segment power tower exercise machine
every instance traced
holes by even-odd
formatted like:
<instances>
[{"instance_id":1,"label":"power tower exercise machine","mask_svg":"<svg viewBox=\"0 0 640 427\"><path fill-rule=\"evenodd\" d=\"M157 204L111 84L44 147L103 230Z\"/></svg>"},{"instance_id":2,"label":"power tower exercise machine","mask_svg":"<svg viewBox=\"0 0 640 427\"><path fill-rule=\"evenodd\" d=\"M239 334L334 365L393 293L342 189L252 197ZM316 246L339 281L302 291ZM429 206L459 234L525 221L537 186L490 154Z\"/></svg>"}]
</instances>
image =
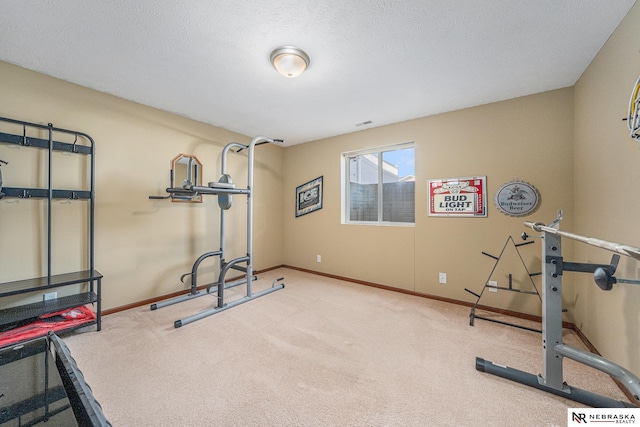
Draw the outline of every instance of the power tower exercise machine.
<instances>
[{"instance_id":1,"label":"power tower exercise machine","mask_svg":"<svg viewBox=\"0 0 640 427\"><path fill-rule=\"evenodd\" d=\"M640 379L627 369L595 354L563 344L562 339L562 274L567 271L593 273L596 284L603 290L611 290L614 283L623 283L640 284L640 280L617 279L614 275L621 254L640 260L640 248L577 235L559 230L559 224L562 218L562 211L559 211L557 219L547 226L542 223L524 222L526 226L541 234L542 243L543 281L542 320L543 374L535 375L498 364L476 357L476 369L533 387L595 408L620 407L637 407L627 402L620 401L588 391L573 387L563 381L563 358L566 357L606 373L617 380L629 392L636 404L640 404ZM563 237L615 252L610 264L577 263L564 261L561 251L561 241ZM523 239L529 238L528 234L522 233Z\"/></svg>"},{"instance_id":2,"label":"power tower exercise machine","mask_svg":"<svg viewBox=\"0 0 640 427\"><path fill-rule=\"evenodd\" d=\"M190 290L188 294L165 300L151 305L151 310L157 309L206 295L216 295L216 303L214 307L174 322L174 327L177 328L252 300L284 288L283 278L279 278L273 281L271 287L255 293L252 288L252 283L255 279L252 262L253 230L253 199L254 157L255 146L281 141L260 136L253 138L248 145L232 142L226 145L223 149L221 157L221 176L217 182L209 182L207 186L197 186L188 178L181 187L171 187L166 189L170 196L180 199L188 199L200 195L217 195L220 209L220 246L219 250L204 253L194 262L191 272L181 276L181 282L190 277ZM247 196L247 230L246 255L227 261L225 257L225 212L231 208L233 194ZM226 170L227 154L234 149L236 153L247 150L248 170L247 189L237 188ZM220 267L217 281L206 285L206 290L198 289L197 278L198 268L203 261L211 257L220 257ZM225 290L234 287L246 284L246 296L229 302L225 302ZM226 275L231 269L243 272L243 278L227 282ZM149 196L153 199L163 199L168 197Z\"/></svg>"}]
</instances>

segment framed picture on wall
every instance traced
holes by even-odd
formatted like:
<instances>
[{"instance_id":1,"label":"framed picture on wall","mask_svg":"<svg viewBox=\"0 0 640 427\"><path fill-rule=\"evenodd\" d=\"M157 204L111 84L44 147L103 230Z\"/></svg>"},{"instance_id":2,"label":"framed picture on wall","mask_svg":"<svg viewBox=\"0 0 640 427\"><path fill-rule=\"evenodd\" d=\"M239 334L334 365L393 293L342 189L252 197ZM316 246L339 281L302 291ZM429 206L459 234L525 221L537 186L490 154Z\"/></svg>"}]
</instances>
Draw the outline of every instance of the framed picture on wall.
<instances>
[{"instance_id":1,"label":"framed picture on wall","mask_svg":"<svg viewBox=\"0 0 640 427\"><path fill-rule=\"evenodd\" d=\"M428 184L429 192L429 216L466 217L486 217L486 176L472 176L464 177L429 180Z\"/></svg>"},{"instance_id":2,"label":"framed picture on wall","mask_svg":"<svg viewBox=\"0 0 640 427\"><path fill-rule=\"evenodd\" d=\"M304 215L320 209L322 208L323 196L323 176L322 176L297 187L296 190L296 217Z\"/></svg>"}]
</instances>

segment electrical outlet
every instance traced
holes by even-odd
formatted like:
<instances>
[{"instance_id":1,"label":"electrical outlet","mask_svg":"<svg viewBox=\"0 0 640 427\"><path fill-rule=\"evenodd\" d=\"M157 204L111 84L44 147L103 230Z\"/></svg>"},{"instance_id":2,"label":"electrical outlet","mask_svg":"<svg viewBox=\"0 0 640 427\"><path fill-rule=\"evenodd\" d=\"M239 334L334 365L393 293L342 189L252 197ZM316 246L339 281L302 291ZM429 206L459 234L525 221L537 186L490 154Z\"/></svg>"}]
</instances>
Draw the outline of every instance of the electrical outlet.
<instances>
[{"instance_id":1,"label":"electrical outlet","mask_svg":"<svg viewBox=\"0 0 640 427\"><path fill-rule=\"evenodd\" d=\"M43 295L43 299L44 301L53 300L57 298L57 292L49 292L51 293L46 293Z\"/></svg>"},{"instance_id":2,"label":"electrical outlet","mask_svg":"<svg viewBox=\"0 0 640 427\"><path fill-rule=\"evenodd\" d=\"M497 286L498 288L498 282L496 281L488 281L488 282L487 286L489 287L489 291L492 292L496 292L498 291Z\"/></svg>"},{"instance_id":3,"label":"electrical outlet","mask_svg":"<svg viewBox=\"0 0 640 427\"><path fill-rule=\"evenodd\" d=\"M447 277L446 273L440 272L439 275L439 283L444 284L448 283L447 282Z\"/></svg>"},{"instance_id":4,"label":"electrical outlet","mask_svg":"<svg viewBox=\"0 0 640 427\"><path fill-rule=\"evenodd\" d=\"M322 261L321 256L322 255L318 254L316 259L318 263L321 263Z\"/></svg>"}]
</instances>

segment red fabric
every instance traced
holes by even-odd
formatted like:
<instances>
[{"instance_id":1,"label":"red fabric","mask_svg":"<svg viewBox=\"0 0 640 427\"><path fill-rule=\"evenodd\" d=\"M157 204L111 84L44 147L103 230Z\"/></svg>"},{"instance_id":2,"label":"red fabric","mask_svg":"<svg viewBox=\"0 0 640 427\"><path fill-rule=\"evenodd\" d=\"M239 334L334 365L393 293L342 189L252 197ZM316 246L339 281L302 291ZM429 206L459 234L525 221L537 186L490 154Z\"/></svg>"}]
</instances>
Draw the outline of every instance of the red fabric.
<instances>
[{"instance_id":1,"label":"red fabric","mask_svg":"<svg viewBox=\"0 0 640 427\"><path fill-rule=\"evenodd\" d=\"M30 324L7 331L0 334L0 347L2 347L46 335L50 331L58 331L81 325L92 321L96 319L96 315L92 310L85 306L62 310L57 312L49 313L39 316L39 319L49 319L56 316L62 317L57 321L47 320L38 320Z\"/></svg>"}]
</instances>

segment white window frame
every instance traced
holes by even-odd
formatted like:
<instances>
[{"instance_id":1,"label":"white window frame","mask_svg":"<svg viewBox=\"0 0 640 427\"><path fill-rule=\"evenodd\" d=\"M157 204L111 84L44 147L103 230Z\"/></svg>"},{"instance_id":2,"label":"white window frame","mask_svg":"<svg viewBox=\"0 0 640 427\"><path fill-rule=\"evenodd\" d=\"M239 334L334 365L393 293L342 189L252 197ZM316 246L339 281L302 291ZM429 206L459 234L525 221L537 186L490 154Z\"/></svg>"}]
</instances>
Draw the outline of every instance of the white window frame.
<instances>
[{"instance_id":1,"label":"white window frame","mask_svg":"<svg viewBox=\"0 0 640 427\"><path fill-rule=\"evenodd\" d=\"M403 143L351 151L341 153L341 196L342 201L341 212L341 223L349 225L369 225L386 226L415 227L415 222L403 222L383 221L380 219L377 221L351 221L349 218L350 196L350 191L349 162L351 157L377 153L379 154L378 180L379 187L378 192L378 217L381 218L383 210L382 189L383 178L382 157L382 152L394 151L412 148L414 149L414 168L415 166L415 143L413 141ZM414 199L414 219L415 217L415 197Z\"/></svg>"}]
</instances>

